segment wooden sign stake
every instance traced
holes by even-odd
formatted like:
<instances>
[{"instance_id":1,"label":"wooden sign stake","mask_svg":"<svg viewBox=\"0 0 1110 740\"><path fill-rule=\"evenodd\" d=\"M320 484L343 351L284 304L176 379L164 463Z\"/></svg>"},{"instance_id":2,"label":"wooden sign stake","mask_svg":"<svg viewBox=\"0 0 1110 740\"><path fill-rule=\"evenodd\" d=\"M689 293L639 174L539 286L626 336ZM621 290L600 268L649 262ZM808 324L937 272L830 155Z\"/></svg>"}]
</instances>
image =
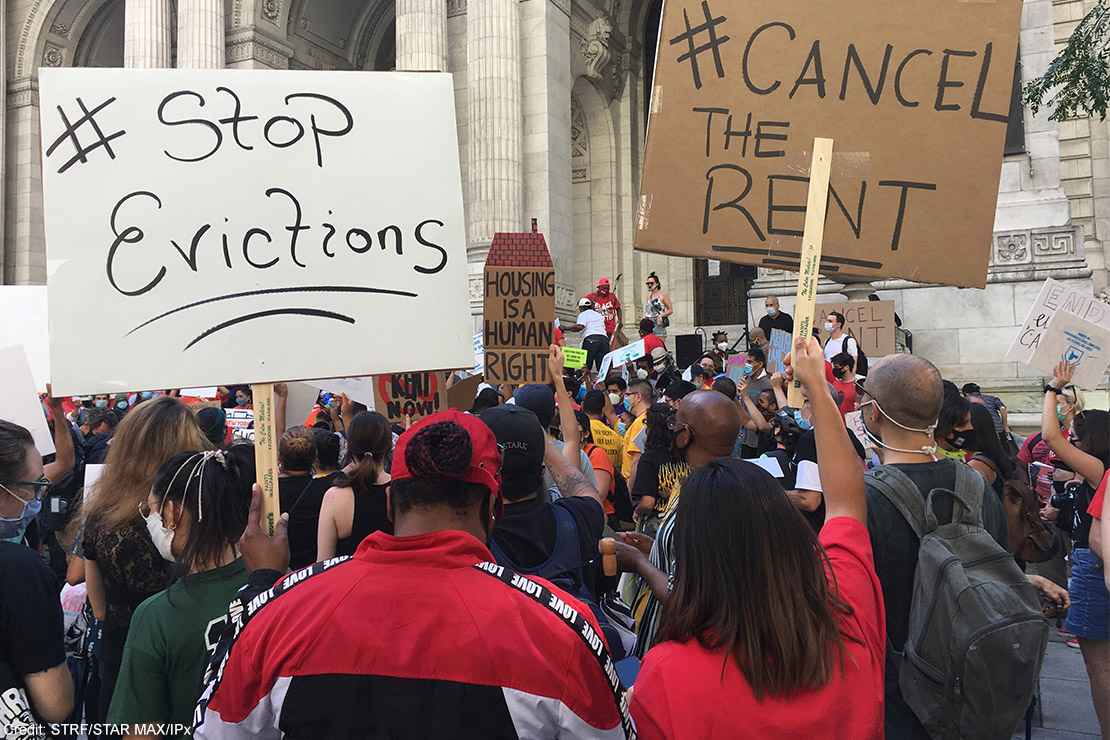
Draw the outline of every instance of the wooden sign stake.
<instances>
[{"instance_id":1,"label":"wooden sign stake","mask_svg":"<svg viewBox=\"0 0 1110 740\"><path fill-rule=\"evenodd\" d=\"M254 422L254 440L256 471L256 480L262 491L263 501L263 526L269 535L273 535L275 526L280 515L278 489L278 439L277 420L275 414L275 404L274 383L252 384L252 391Z\"/></svg>"},{"instance_id":2,"label":"wooden sign stake","mask_svg":"<svg viewBox=\"0 0 1110 740\"><path fill-rule=\"evenodd\" d=\"M794 342L800 337L812 337L812 330L825 223L833 144L833 139L815 138L811 165L799 276L794 313ZM794 380L788 390L788 405L799 409L805 401L799 380Z\"/></svg>"}]
</instances>

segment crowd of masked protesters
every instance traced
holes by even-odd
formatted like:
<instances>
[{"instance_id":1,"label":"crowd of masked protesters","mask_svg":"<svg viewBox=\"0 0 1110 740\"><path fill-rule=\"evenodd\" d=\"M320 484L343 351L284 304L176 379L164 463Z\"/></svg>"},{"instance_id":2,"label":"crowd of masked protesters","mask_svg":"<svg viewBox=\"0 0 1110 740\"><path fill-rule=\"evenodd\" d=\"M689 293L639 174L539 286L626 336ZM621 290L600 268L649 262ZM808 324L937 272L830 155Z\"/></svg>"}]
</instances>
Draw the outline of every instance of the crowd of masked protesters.
<instances>
[{"instance_id":1,"label":"crowd of masked protesters","mask_svg":"<svg viewBox=\"0 0 1110 740\"><path fill-rule=\"evenodd\" d=\"M829 340L797 339L788 357L772 362L769 334L794 328L774 298L743 353L719 333L696 363L677 368L662 339L672 305L652 273L639 329L645 356L599 375L620 324L620 305L606 280L582 300L576 323L563 325L589 353L585 369L568 369L558 343L549 350L550 384L478 387L471 407L398 423L345 397L322 394L308 419L285 419L286 389L275 385L280 430L277 527L266 527L252 444L234 433L228 419L251 406L250 386L220 387L217 400L200 402L173 391L43 400L56 452L41 456L28 429L0 419L0 738L104 736L227 738L539 738L1010 737L1031 707L1050 629L1082 651L1099 724L1110 734L1110 600L1101 547L1110 538L1104 501L1110 453L1110 414L1086 408L1065 363L1045 386L1041 431L1023 439L1012 431L1004 402L972 383L956 387L925 359L908 353L867 359L839 313L821 317Z\"/></svg>"}]
</instances>

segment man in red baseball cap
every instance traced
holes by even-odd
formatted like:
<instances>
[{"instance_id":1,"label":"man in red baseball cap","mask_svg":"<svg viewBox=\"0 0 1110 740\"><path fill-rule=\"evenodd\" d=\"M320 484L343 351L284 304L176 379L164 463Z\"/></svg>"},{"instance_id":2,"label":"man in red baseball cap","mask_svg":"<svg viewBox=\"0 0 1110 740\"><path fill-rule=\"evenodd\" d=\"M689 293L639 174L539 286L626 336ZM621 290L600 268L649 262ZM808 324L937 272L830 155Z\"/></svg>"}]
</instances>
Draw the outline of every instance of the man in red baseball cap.
<instances>
[{"instance_id":1,"label":"man in red baseball cap","mask_svg":"<svg viewBox=\"0 0 1110 740\"><path fill-rule=\"evenodd\" d=\"M594 305L594 310L602 314L605 319L605 330L611 341L614 333L621 322L621 304L615 293L611 291L610 280L606 277L600 277L595 291L587 294L585 298L589 299Z\"/></svg>"},{"instance_id":2,"label":"man in red baseball cap","mask_svg":"<svg viewBox=\"0 0 1110 740\"><path fill-rule=\"evenodd\" d=\"M259 531L260 497L257 486L241 548L252 574L250 582L230 606L228 626L211 662L195 716L195 738L470 738L622 738L632 727L620 705L620 687L591 610L547 581L522 578L495 563L485 543L501 505L501 454L492 431L477 417L450 410L428 417L403 433L394 451L389 503L395 534L375 533L365 539L352 557L327 560L281 578L288 557L283 523L272 538Z\"/></svg>"}]
</instances>

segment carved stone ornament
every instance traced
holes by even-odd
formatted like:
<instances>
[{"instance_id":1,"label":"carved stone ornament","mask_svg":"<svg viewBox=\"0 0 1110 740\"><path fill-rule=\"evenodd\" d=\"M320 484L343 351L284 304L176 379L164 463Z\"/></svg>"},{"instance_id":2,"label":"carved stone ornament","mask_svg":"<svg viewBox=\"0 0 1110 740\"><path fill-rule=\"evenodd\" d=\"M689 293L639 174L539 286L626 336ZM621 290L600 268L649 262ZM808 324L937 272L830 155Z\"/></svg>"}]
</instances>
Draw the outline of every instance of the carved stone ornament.
<instances>
[{"instance_id":1,"label":"carved stone ornament","mask_svg":"<svg viewBox=\"0 0 1110 740\"><path fill-rule=\"evenodd\" d=\"M281 10L281 5L280 0L264 0L262 7L262 15L264 19L276 25L280 16Z\"/></svg>"},{"instance_id":2,"label":"carved stone ornament","mask_svg":"<svg viewBox=\"0 0 1110 740\"><path fill-rule=\"evenodd\" d=\"M43 60L43 64L50 67L58 67L62 66L64 59L64 53L62 49L52 45L47 45L44 51Z\"/></svg>"},{"instance_id":3,"label":"carved stone ornament","mask_svg":"<svg viewBox=\"0 0 1110 740\"><path fill-rule=\"evenodd\" d=\"M613 26L607 17L602 16L592 21L587 28L586 38L581 42L580 49L586 68L586 76L593 80L601 80L612 55L609 47Z\"/></svg>"},{"instance_id":4,"label":"carved stone ornament","mask_svg":"<svg viewBox=\"0 0 1110 740\"><path fill-rule=\"evenodd\" d=\"M69 28L66 24L59 22L52 24L50 31L55 34L63 37L67 37L69 32Z\"/></svg>"}]
</instances>

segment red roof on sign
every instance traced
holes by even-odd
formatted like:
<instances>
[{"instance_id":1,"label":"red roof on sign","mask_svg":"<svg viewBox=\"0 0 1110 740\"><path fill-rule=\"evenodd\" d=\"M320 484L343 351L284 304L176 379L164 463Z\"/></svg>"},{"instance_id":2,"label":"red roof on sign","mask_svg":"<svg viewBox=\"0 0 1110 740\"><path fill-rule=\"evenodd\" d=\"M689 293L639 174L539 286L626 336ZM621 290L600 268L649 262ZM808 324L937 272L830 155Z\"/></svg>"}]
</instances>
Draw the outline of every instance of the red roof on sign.
<instances>
[{"instance_id":1,"label":"red roof on sign","mask_svg":"<svg viewBox=\"0 0 1110 740\"><path fill-rule=\"evenodd\" d=\"M512 267L553 267L544 236L533 227L534 231L515 233L499 232L494 235L486 262L486 266Z\"/></svg>"}]
</instances>

